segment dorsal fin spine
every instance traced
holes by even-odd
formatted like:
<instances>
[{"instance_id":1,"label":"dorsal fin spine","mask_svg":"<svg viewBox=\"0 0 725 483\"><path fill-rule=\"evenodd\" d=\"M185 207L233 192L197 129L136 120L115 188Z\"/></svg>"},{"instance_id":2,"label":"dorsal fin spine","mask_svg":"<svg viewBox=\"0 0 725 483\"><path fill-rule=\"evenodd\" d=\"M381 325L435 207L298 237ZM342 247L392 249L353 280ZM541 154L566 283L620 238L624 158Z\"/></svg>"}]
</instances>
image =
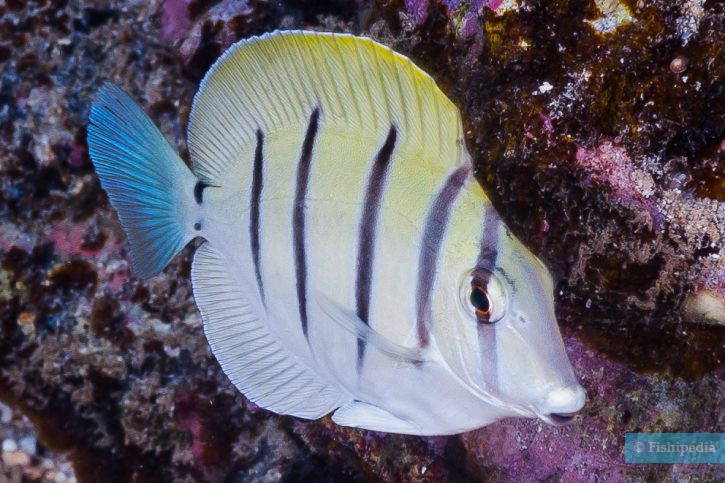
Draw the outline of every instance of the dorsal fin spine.
<instances>
[{"instance_id":1,"label":"dorsal fin spine","mask_svg":"<svg viewBox=\"0 0 725 483\"><path fill-rule=\"evenodd\" d=\"M364 89L366 93L368 104L369 106L375 104L370 91L370 87L367 82L363 82ZM356 53L356 56L360 65L364 65L363 58L359 43L354 43L354 49ZM372 124L375 130L378 130L379 128L378 122L376 116L373 115L371 121L372 119ZM364 121L368 121L367 119Z\"/></svg>"},{"instance_id":2,"label":"dorsal fin spine","mask_svg":"<svg viewBox=\"0 0 725 483\"><path fill-rule=\"evenodd\" d=\"M345 108L339 88L339 84L340 83L336 82L331 84L328 88L334 92L335 98L337 102L337 108L333 111L341 113L345 111ZM319 75L319 69L324 69L327 78L334 78L332 71L330 71L328 62L332 55L322 55L321 67L315 67ZM322 53L318 45L317 47L318 53L322 54Z\"/></svg>"},{"instance_id":3,"label":"dorsal fin spine","mask_svg":"<svg viewBox=\"0 0 725 483\"><path fill-rule=\"evenodd\" d=\"M278 103L273 100L270 94L270 89L265 87L262 91L267 101L266 105L271 105L275 113L274 119L278 122L275 123L274 129L278 129L281 128L285 121L289 121L289 116L286 112L286 103L284 102ZM267 47L269 46L263 42L260 46L260 50L265 62L274 62L273 58L273 54L269 53ZM269 83L272 81L270 73L274 72L277 69L264 69L264 76ZM285 118L282 117L279 108L285 111ZM281 103L281 107L277 105Z\"/></svg>"},{"instance_id":4,"label":"dorsal fin spine","mask_svg":"<svg viewBox=\"0 0 725 483\"><path fill-rule=\"evenodd\" d=\"M305 118L308 114L304 112L308 106L303 97L306 92L306 87L303 82L292 83L292 90L294 93L296 102L291 103L297 112L298 118ZM294 70L294 76L298 77L302 74L297 69L293 58L290 57L290 52L287 50L283 50L282 54L285 58L285 71L289 73L291 65ZM303 92L303 96L300 95L300 88Z\"/></svg>"},{"instance_id":5,"label":"dorsal fin spine","mask_svg":"<svg viewBox=\"0 0 725 483\"><path fill-rule=\"evenodd\" d=\"M352 100L357 116L357 125L362 125L364 121L360 105L356 96L351 96ZM349 69L343 69L342 70L346 84L350 92L353 92L353 84L351 80L350 75ZM342 57L342 53L340 50L339 42L335 42L333 45L338 57ZM329 62L333 62L333 57L331 56L327 60L329 71ZM369 99L369 92L368 97Z\"/></svg>"}]
</instances>

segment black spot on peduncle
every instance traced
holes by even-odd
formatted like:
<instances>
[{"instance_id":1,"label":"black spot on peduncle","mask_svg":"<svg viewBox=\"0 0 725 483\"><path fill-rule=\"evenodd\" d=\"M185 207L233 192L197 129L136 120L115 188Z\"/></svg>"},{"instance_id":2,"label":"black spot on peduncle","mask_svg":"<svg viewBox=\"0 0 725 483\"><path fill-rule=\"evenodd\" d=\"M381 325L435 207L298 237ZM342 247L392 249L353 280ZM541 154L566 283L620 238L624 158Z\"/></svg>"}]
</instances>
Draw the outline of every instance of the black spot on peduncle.
<instances>
[{"instance_id":1,"label":"black spot on peduncle","mask_svg":"<svg viewBox=\"0 0 725 483\"><path fill-rule=\"evenodd\" d=\"M194 189L194 196L195 200L198 205L201 205L203 200L203 190L209 186L201 181L198 181L195 186Z\"/></svg>"}]
</instances>

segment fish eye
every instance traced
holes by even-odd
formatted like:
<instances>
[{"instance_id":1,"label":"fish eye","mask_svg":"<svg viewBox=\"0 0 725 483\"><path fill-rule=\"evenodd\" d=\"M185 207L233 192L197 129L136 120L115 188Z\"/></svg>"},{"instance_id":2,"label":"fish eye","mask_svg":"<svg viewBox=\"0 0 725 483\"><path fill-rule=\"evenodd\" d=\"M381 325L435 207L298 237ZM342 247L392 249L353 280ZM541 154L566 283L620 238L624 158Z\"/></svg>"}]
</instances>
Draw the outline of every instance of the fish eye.
<instances>
[{"instance_id":1,"label":"fish eye","mask_svg":"<svg viewBox=\"0 0 725 483\"><path fill-rule=\"evenodd\" d=\"M470 302L474 309L478 321L482 323L489 323L490 316L492 312L492 303L485 288L477 284L474 279L471 284L471 289L469 297Z\"/></svg>"},{"instance_id":2,"label":"fish eye","mask_svg":"<svg viewBox=\"0 0 725 483\"><path fill-rule=\"evenodd\" d=\"M494 324L503 318L505 314L507 305L506 292L498 277L493 273L484 269L478 268L469 273L461 287L461 300L467 310L471 315L479 324L486 325Z\"/></svg>"}]
</instances>

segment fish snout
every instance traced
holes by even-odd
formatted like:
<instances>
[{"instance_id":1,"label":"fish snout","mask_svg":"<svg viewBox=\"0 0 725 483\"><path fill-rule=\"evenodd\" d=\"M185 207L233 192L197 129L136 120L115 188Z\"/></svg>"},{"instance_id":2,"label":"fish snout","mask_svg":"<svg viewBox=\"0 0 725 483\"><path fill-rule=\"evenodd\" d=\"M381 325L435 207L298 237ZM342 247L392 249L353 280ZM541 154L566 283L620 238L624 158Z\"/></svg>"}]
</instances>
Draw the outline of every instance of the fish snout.
<instances>
[{"instance_id":1,"label":"fish snout","mask_svg":"<svg viewBox=\"0 0 725 483\"><path fill-rule=\"evenodd\" d=\"M569 386L556 388L550 391L546 397L540 411L542 419L551 424L558 425L564 424L572 420L577 413L583 408L586 400L586 394L584 390L579 384Z\"/></svg>"}]
</instances>

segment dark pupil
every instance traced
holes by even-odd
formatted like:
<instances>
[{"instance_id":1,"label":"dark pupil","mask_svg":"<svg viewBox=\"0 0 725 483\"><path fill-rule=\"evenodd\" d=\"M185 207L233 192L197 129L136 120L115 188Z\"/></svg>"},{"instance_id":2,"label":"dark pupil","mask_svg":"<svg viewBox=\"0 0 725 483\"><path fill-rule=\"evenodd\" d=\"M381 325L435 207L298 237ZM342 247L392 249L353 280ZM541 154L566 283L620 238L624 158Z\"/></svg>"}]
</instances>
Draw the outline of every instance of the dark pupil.
<instances>
[{"instance_id":1,"label":"dark pupil","mask_svg":"<svg viewBox=\"0 0 725 483\"><path fill-rule=\"evenodd\" d=\"M476 310L481 312L486 313L490 310L490 305L488 297L485 292L481 287L474 286L470 296L471 303Z\"/></svg>"}]
</instances>

